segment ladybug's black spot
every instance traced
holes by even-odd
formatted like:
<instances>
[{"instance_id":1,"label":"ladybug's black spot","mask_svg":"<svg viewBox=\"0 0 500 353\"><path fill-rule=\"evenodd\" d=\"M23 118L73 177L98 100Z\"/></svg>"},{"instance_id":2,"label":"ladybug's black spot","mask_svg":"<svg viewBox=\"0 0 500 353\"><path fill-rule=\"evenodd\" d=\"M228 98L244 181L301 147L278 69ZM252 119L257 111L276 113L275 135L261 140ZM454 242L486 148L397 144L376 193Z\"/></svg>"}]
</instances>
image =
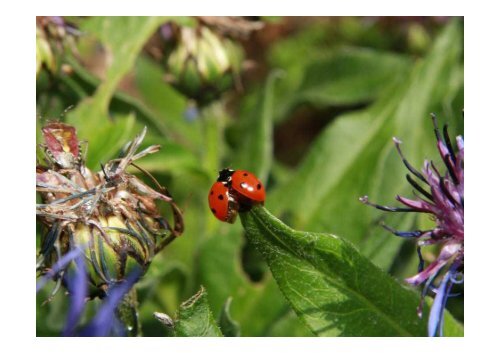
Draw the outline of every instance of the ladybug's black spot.
<instances>
[{"instance_id":1,"label":"ladybug's black spot","mask_svg":"<svg viewBox=\"0 0 500 353\"><path fill-rule=\"evenodd\" d=\"M261 186L260 182L258 185L257 183L257 189L260 190L262 186Z\"/></svg>"},{"instance_id":2,"label":"ladybug's black spot","mask_svg":"<svg viewBox=\"0 0 500 353\"><path fill-rule=\"evenodd\" d=\"M221 200L225 199L224 198L222 194L220 194L219 196L218 194L218 199Z\"/></svg>"},{"instance_id":3,"label":"ladybug's black spot","mask_svg":"<svg viewBox=\"0 0 500 353\"><path fill-rule=\"evenodd\" d=\"M243 175L244 177L248 176L248 173L244 173Z\"/></svg>"},{"instance_id":4,"label":"ladybug's black spot","mask_svg":"<svg viewBox=\"0 0 500 353\"><path fill-rule=\"evenodd\" d=\"M215 214L216 214L216 210L213 208L211 208L211 211Z\"/></svg>"}]
</instances>

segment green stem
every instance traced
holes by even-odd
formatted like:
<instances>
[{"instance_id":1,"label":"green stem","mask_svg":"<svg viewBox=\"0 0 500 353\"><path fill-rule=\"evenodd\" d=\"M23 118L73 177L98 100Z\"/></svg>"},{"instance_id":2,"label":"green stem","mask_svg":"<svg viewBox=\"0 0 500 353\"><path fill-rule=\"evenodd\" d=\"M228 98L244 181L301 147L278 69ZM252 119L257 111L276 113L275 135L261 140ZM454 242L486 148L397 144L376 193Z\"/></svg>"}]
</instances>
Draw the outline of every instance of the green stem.
<instances>
[{"instance_id":1,"label":"green stem","mask_svg":"<svg viewBox=\"0 0 500 353\"><path fill-rule=\"evenodd\" d=\"M125 296L119 305L116 310L117 317L123 324L125 328L126 335L129 337L136 337L142 335L140 323L138 317L138 307L137 292L135 288L132 288Z\"/></svg>"},{"instance_id":2,"label":"green stem","mask_svg":"<svg viewBox=\"0 0 500 353\"><path fill-rule=\"evenodd\" d=\"M219 168L219 157L221 153L221 149L223 138L221 131L223 127L219 126L220 117L217 113L217 103L215 103L210 106L202 109L200 112L200 116L203 142L202 159L205 170L210 171L217 171Z\"/></svg>"}]
</instances>

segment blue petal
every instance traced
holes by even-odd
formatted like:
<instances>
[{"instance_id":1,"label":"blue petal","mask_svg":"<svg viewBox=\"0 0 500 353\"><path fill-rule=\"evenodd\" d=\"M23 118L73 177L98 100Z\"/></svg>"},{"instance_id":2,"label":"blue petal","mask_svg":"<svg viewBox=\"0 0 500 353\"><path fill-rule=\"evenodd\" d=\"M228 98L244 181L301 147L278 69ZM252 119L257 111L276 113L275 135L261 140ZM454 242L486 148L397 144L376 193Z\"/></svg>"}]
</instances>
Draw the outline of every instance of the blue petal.
<instances>
[{"instance_id":1,"label":"blue petal","mask_svg":"<svg viewBox=\"0 0 500 353\"><path fill-rule=\"evenodd\" d=\"M70 298L70 304L65 328L63 332L64 336L75 336L75 330L84 309L88 292L88 281L84 256L80 253L75 259L76 267L74 273L66 275L66 280Z\"/></svg>"},{"instance_id":2,"label":"blue petal","mask_svg":"<svg viewBox=\"0 0 500 353\"><path fill-rule=\"evenodd\" d=\"M188 122L192 122L196 120L200 114L198 109L197 107L192 105L187 108L184 113L184 117Z\"/></svg>"},{"instance_id":3,"label":"blue petal","mask_svg":"<svg viewBox=\"0 0 500 353\"><path fill-rule=\"evenodd\" d=\"M82 250L77 247L67 253L59 259L49 271L48 273L43 276L37 281L36 292L39 292L45 285L49 281L58 273L69 265L69 263L78 257Z\"/></svg>"},{"instance_id":4,"label":"blue petal","mask_svg":"<svg viewBox=\"0 0 500 353\"><path fill-rule=\"evenodd\" d=\"M433 337L437 335L439 330L439 335L442 336L443 322L444 311L447 299L451 290L452 285L454 284L449 281L453 273L447 272L440 284L438 289L429 315L428 328L428 336Z\"/></svg>"},{"instance_id":5,"label":"blue petal","mask_svg":"<svg viewBox=\"0 0 500 353\"><path fill-rule=\"evenodd\" d=\"M123 298L138 280L143 272L138 267L122 282L112 287L96 315L89 325L81 332L81 336L98 336L100 337L109 336L113 329L117 320L116 320L114 311L117 307Z\"/></svg>"}]
</instances>

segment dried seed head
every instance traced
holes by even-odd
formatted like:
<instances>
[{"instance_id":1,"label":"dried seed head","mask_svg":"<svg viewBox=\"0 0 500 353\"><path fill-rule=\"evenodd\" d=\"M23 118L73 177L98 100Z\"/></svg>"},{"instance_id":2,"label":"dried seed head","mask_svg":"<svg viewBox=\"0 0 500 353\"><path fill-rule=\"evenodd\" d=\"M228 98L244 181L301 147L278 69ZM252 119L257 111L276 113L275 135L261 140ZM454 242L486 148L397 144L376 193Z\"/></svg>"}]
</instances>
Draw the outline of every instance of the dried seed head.
<instances>
[{"instance_id":1,"label":"dried seed head","mask_svg":"<svg viewBox=\"0 0 500 353\"><path fill-rule=\"evenodd\" d=\"M67 253L78 247L82 248L85 256L90 287L90 296L105 296L109 286L124 279L139 267L145 273L154 256L183 231L182 214L164 188L159 191L154 190L137 177L128 173L125 169L134 161L148 154L158 152L158 146L153 146L141 152L136 153L146 133L146 129L127 145L121 157L104 164L100 172L92 172L86 166L79 149L80 144L74 127L61 123L51 123L43 128L47 161L46 166L37 166L37 189L43 202L37 206L37 218L44 225L38 270L43 273L49 271L54 264ZM172 214L168 217L160 213L158 202L169 203ZM55 274L61 276L66 269L64 268Z\"/></svg>"}]
</instances>

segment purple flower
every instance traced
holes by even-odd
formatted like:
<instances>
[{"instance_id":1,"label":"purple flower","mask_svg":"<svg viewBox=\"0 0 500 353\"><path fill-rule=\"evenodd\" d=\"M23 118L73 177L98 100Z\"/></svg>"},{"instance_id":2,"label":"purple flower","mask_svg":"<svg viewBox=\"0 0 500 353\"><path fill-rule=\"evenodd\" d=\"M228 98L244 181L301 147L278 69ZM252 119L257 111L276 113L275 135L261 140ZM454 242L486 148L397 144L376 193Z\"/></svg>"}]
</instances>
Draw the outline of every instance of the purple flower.
<instances>
[{"instance_id":1,"label":"purple flower","mask_svg":"<svg viewBox=\"0 0 500 353\"><path fill-rule=\"evenodd\" d=\"M133 286L140 278L143 272L137 267L125 280L110 287L110 289L99 310L91 322L80 332L80 336L96 336L101 337L113 335L120 336L126 336L126 330L123 325L116 316L116 309L126 294L131 290Z\"/></svg>"},{"instance_id":2,"label":"purple flower","mask_svg":"<svg viewBox=\"0 0 500 353\"><path fill-rule=\"evenodd\" d=\"M428 329L429 336L442 335L443 315L447 299L451 296L451 289L454 284L463 282L464 264L464 142L461 136L456 137L456 152L449 137L447 125L444 126L442 135L438 127L435 115L431 113L439 153L446 168L444 173L440 172L433 162L425 161L422 173L415 169L406 159L401 150L401 141L393 137L398 152L409 172L406 177L414 189L415 197L411 199L399 195L395 198L406 207L391 207L374 204L368 201L368 196L360 198L362 202L381 210L392 212L415 212L431 214L435 222L435 227L427 230L399 231L385 225L383 226L397 236L418 238L419 272L406 280L409 284L417 286L423 283L422 300L430 289L436 293L433 305L429 316ZM437 258L426 267L420 251L420 247L435 244L440 245L441 249ZM421 316L422 301L418 311Z\"/></svg>"},{"instance_id":3,"label":"purple flower","mask_svg":"<svg viewBox=\"0 0 500 353\"><path fill-rule=\"evenodd\" d=\"M140 278L143 272L139 267L133 270L129 276L121 281L110 285L105 297L98 311L90 323L81 329L77 329L89 297L88 292L88 281L87 268L84 255L83 250L79 248L75 248L64 256L56 263L52 269L37 282L37 292L44 287L51 278L63 276L68 293L70 299L66 322L63 332L63 336L100 336L100 337L113 335L118 336L126 336L126 331L124 324L116 317L116 311L122 300ZM73 261L76 265L73 269L71 266Z\"/></svg>"},{"instance_id":4,"label":"purple flower","mask_svg":"<svg viewBox=\"0 0 500 353\"><path fill-rule=\"evenodd\" d=\"M46 284L50 280L59 276L59 274L63 272L65 268L67 268L71 262L81 255L82 249L76 247L70 251L60 258L58 262L54 264L52 268L48 270L46 274L40 278L37 282L36 288L36 292L39 292Z\"/></svg>"},{"instance_id":5,"label":"purple flower","mask_svg":"<svg viewBox=\"0 0 500 353\"><path fill-rule=\"evenodd\" d=\"M63 336L74 336L78 324L85 307L88 296L88 280L84 255L82 252L78 252L78 255L75 259L76 267L73 274L67 274L65 279L69 294L70 300L70 310L68 311L66 324L63 332Z\"/></svg>"}]
</instances>

